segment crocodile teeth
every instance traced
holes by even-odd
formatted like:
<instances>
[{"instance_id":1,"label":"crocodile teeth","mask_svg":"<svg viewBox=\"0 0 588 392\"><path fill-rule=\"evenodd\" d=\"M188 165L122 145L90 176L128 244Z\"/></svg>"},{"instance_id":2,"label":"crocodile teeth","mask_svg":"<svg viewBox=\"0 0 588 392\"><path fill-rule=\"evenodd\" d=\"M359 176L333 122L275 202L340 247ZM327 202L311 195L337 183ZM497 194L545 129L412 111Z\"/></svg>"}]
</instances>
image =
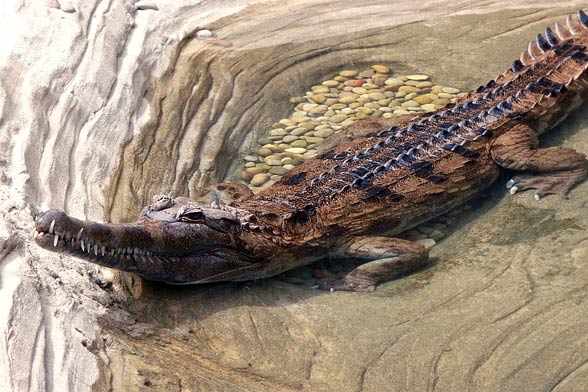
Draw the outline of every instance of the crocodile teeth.
<instances>
[{"instance_id":1,"label":"crocodile teeth","mask_svg":"<svg viewBox=\"0 0 588 392\"><path fill-rule=\"evenodd\" d=\"M104 246L101 247L101 252L102 256L105 256L106 251L106 247Z\"/></svg>"},{"instance_id":2,"label":"crocodile teeth","mask_svg":"<svg viewBox=\"0 0 588 392\"><path fill-rule=\"evenodd\" d=\"M81 236L83 232L83 230L85 229L81 228L78 233L77 236L77 240L79 241L81 240Z\"/></svg>"},{"instance_id":3,"label":"crocodile teeth","mask_svg":"<svg viewBox=\"0 0 588 392\"><path fill-rule=\"evenodd\" d=\"M510 189L515 183L516 182L512 179L510 179L506 184L506 188Z\"/></svg>"},{"instance_id":4,"label":"crocodile teeth","mask_svg":"<svg viewBox=\"0 0 588 392\"><path fill-rule=\"evenodd\" d=\"M58 247L57 246L59 240L59 236L58 235L54 235L54 239L53 243L54 247Z\"/></svg>"},{"instance_id":5,"label":"crocodile teeth","mask_svg":"<svg viewBox=\"0 0 588 392\"><path fill-rule=\"evenodd\" d=\"M94 253L97 257L98 253L98 247L95 243L94 248Z\"/></svg>"},{"instance_id":6,"label":"crocodile teeth","mask_svg":"<svg viewBox=\"0 0 588 392\"><path fill-rule=\"evenodd\" d=\"M82 252L85 251L85 247L84 246L85 244L83 240L80 240L80 243Z\"/></svg>"},{"instance_id":7,"label":"crocodile teeth","mask_svg":"<svg viewBox=\"0 0 588 392\"><path fill-rule=\"evenodd\" d=\"M588 16L583 10L579 10L578 13L578 19L584 28L588 28Z\"/></svg>"},{"instance_id":8,"label":"crocodile teeth","mask_svg":"<svg viewBox=\"0 0 588 392\"><path fill-rule=\"evenodd\" d=\"M535 200L539 201L541 197L540 196L539 194L535 194L534 197Z\"/></svg>"},{"instance_id":9,"label":"crocodile teeth","mask_svg":"<svg viewBox=\"0 0 588 392\"><path fill-rule=\"evenodd\" d=\"M51 234L55 234L55 220L52 220L52 221L49 228L49 233Z\"/></svg>"},{"instance_id":10,"label":"crocodile teeth","mask_svg":"<svg viewBox=\"0 0 588 392\"><path fill-rule=\"evenodd\" d=\"M559 39L564 40L565 40L571 36L571 33L564 27L558 22L557 23L556 21L555 26L556 33Z\"/></svg>"},{"instance_id":11,"label":"crocodile teeth","mask_svg":"<svg viewBox=\"0 0 588 392\"><path fill-rule=\"evenodd\" d=\"M515 186L514 186L510 188L510 194L513 195L518 191L518 188Z\"/></svg>"},{"instance_id":12,"label":"crocodile teeth","mask_svg":"<svg viewBox=\"0 0 588 392\"><path fill-rule=\"evenodd\" d=\"M580 26L578 26L576 21L575 21L571 15L568 15L566 19L566 23L569 30L572 34L574 34L580 31Z\"/></svg>"}]
</instances>

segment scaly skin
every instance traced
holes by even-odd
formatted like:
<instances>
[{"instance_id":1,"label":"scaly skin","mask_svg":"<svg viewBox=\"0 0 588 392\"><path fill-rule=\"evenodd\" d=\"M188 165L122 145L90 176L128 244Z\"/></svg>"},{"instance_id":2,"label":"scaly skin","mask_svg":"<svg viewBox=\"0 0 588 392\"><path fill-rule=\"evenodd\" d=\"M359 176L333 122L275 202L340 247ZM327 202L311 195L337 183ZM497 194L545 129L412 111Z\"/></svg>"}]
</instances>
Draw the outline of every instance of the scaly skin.
<instances>
[{"instance_id":1,"label":"scaly skin","mask_svg":"<svg viewBox=\"0 0 588 392\"><path fill-rule=\"evenodd\" d=\"M317 158L309 160L286 175L280 181L256 196L240 184L220 184L210 187L195 201L156 196L153 204L145 209L137 223L118 225L80 221L54 209L42 214L36 220L36 242L44 248L73 255L101 265L137 273L151 279L178 284L254 279L270 276L330 255L362 258L370 260L327 288L370 291L377 284L408 272L427 261L427 252L421 245L380 235L393 235L446 212L478 194L497 178L500 167L526 172L508 182L512 192L534 188L538 198L551 193L566 195L570 189L585 178L588 168L586 157L572 150L558 147L539 149L537 136L561 121L582 102L588 88L588 17L580 10L578 20L568 17L566 29L557 23L554 32L548 28L508 70L494 80L472 92L452 106L436 113L385 120L360 121L344 130Z\"/></svg>"}]
</instances>

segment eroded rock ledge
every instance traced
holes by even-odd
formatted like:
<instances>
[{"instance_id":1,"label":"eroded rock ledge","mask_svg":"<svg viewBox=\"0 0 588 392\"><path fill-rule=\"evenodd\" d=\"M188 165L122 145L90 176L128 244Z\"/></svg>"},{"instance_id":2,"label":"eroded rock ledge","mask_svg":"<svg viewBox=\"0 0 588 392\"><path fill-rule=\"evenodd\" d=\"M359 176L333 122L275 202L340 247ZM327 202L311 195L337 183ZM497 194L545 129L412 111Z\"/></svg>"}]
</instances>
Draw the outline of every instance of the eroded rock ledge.
<instances>
[{"instance_id":1,"label":"eroded rock ledge","mask_svg":"<svg viewBox=\"0 0 588 392\"><path fill-rule=\"evenodd\" d=\"M478 208L453 228L454 232L435 249L432 268L384 286L372 294L322 293L275 280L177 289L133 280L133 276L113 277L110 272L73 259L48 254L31 244L32 217L38 208L62 208L80 217L118 221L130 220L153 193L190 194L203 185L237 174L236 156L246 153L260 131L287 113L287 99L334 71L353 65L384 63L401 72L425 72L443 83L469 89L501 72L536 33L575 10L568 2L533 3L491 1L473 5L465 1L338 2L200 1L48 1L44 3L10 2L2 7L11 23L1 26L0 65L0 239L1 297L0 390L216 390L220 391L259 390L539 390L574 391L588 384L586 322L588 187L578 187L566 203L549 198L537 203L525 195L504 198L499 185ZM552 134L551 143L566 144L588 154L585 108ZM201 29L211 30L216 36L208 40L196 37Z\"/></svg>"}]
</instances>

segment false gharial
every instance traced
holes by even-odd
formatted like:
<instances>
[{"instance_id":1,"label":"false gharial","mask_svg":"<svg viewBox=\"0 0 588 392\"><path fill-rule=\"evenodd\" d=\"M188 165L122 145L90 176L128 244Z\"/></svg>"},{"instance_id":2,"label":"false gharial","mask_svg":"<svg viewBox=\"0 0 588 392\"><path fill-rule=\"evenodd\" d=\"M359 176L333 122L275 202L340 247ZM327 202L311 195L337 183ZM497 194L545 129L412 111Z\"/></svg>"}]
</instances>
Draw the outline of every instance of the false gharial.
<instances>
[{"instance_id":1,"label":"false gharial","mask_svg":"<svg viewBox=\"0 0 588 392\"><path fill-rule=\"evenodd\" d=\"M325 286L338 290L373 290L376 285L407 273L427 263L429 253L422 245L392 236L442 214L478 195L497 179L501 168L521 172L506 183L511 193L535 188L536 199L549 194L565 195L587 177L588 167L586 156L568 148L557 147L539 148L538 136L558 124L588 97L588 16L580 10L577 17L568 17L565 26L559 23L538 36L504 73L437 112L386 119L361 120L344 129L315 157L295 168L270 187L255 195L245 185L226 183L213 185L195 200L157 196L133 224L105 224L75 219L58 210L49 210L36 217L35 241L43 248L72 255L97 264L138 274L149 279L175 284L185 284L256 279L271 276L329 256L361 259L366 261L340 279Z\"/></svg>"}]
</instances>

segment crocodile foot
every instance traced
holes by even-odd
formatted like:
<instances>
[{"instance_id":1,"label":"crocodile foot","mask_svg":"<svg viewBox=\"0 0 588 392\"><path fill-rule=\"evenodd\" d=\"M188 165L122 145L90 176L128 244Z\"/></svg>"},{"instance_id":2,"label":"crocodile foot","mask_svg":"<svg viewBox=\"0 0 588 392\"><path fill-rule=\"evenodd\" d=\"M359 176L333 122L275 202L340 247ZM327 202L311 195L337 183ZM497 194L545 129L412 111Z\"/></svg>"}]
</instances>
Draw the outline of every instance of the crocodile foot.
<instances>
[{"instance_id":1,"label":"crocodile foot","mask_svg":"<svg viewBox=\"0 0 588 392\"><path fill-rule=\"evenodd\" d=\"M577 168L579 169L559 172L551 172L535 174L527 174L519 175L514 177L506 183L506 187L510 189L510 193L514 194L519 191L524 191L530 189L536 189L535 199L539 200L545 196L551 194L559 195L565 198L571 189L586 177L588 170L584 168Z\"/></svg>"},{"instance_id":2,"label":"crocodile foot","mask_svg":"<svg viewBox=\"0 0 588 392\"><path fill-rule=\"evenodd\" d=\"M411 272L425 264L428 259L428 252L422 245L406 240L377 236L357 236L332 255L339 257L363 259L369 261L358 266L348 273L341 279L320 285L319 288L332 291L373 291L378 284L397 278Z\"/></svg>"}]
</instances>

